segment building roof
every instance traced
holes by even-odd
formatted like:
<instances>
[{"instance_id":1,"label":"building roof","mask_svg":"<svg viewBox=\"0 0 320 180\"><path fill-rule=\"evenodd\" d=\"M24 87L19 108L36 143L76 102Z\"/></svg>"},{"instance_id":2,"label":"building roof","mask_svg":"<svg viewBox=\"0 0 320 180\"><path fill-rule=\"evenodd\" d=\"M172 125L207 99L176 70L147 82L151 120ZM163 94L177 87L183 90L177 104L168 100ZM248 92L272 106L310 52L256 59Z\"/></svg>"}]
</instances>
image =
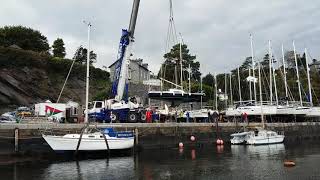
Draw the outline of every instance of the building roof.
<instances>
[{"instance_id":1,"label":"building roof","mask_svg":"<svg viewBox=\"0 0 320 180\"><path fill-rule=\"evenodd\" d=\"M131 60L131 62L133 62L137 64L142 68L150 72L151 72L149 69L142 65L147 63L141 63L141 64L136 60ZM108 68L110 68L116 64L119 60L116 61L109 66Z\"/></svg>"}]
</instances>

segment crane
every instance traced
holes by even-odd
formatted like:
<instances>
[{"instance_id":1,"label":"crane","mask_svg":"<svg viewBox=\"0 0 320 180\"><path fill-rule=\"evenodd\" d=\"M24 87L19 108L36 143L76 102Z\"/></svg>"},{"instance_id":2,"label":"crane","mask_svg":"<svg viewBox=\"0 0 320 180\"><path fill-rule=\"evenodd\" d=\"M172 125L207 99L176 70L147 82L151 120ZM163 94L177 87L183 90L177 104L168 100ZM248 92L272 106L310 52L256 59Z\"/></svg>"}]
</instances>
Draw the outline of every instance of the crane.
<instances>
[{"instance_id":1,"label":"crane","mask_svg":"<svg viewBox=\"0 0 320 180\"><path fill-rule=\"evenodd\" d=\"M134 0L128 29L122 29L122 34L120 40L118 52L118 57L114 73L114 80L112 84L112 93L115 99L110 99L103 101L94 101L94 107L89 112L91 118L95 118L96 120L105 121L136 122L138 118L141 119L145 119L142 117L144 114L136 101L128 101L128 67L130 62L131 52L132 47L134 40L134 35L140 1L141 0Z\"/></svg>"}]
</instances>

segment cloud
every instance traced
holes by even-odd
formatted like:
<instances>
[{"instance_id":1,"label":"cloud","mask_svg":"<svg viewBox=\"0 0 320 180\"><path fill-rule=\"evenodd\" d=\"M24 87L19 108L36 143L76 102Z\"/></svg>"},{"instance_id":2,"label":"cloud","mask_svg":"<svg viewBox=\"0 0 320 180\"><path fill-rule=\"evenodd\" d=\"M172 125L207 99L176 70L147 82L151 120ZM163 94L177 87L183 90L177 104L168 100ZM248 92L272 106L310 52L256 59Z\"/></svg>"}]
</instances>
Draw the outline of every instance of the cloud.
<instances>
[{"instance_id":1,"label":"cloud","mask_svg":"<svg viewBox=\"0 0 320 180\"><path fill-rule=\"evenodd\" d=\"M313 58L319 58L320 28L316 21L320 18L319 6L320 2L315 1L309 2L294 0L272 0L268 1L260 0L253 1L249 0L236 1L226 0L173 0L174 15L177 31L182 33L184 40L188 45L191 53L196 55L201 64L201 69L204 74L211 72L222 73L227 72L241 64L247 56L250 56L250 50L249 33L254 34L254 45L256 57L262 57L268 50L268 40L271 39L274 51L280 58L281 46L283 42L286 49L291 49L292 40L296 40L297 50L301 53L306 46ZM59 37L64 39L67 51L67 56L71 58L79 45L86 45L87 37L87 30L83 20L91 21L93 25L92 32L92 48L98 55L97 67L108 66L116 59L119 40L122 28L127 28L131 12L132 0L97 0L93 1L81 0L63 0L49 1L27 0L12 0L1 3L0 12L0 26L9 25L23 25L39 30L48 37L50 43ZM144 58L149 64L152 71L157 72L163 59L169 16L169 0L141 0L140 7L135 35L136 41L133 48L135 56Z\"/></svg>"}]
</instances>

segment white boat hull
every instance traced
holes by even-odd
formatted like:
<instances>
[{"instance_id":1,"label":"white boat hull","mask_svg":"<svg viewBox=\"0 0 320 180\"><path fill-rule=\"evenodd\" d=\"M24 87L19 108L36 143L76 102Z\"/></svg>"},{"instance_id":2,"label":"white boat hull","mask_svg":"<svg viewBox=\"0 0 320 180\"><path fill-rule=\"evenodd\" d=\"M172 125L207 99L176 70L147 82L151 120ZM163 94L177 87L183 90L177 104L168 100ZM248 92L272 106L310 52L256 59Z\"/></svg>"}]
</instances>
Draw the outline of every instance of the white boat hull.
<instances>
[{"instance_id":1,"label":"white boat hull","mask_svg":"<svg viewBox=\"0 0 320 180\"><path fill-rule=\"evenodd\" d=\"M233 138L229 141L231 141L231 144L236 145L244 144L245 143L245 139L235 138Z\"/></svg>"},{"instance_id":2,"label":"white boat hull","mask_svg":"<svg viewBox=\"0 0 320 180\"><path fill-rule=\"evenodd\" d=\"M277 106L267 105L263 105L262 107L260 106L247 106L239 107L235 109L236 108L228 108L226 111L226 116L240 116L244 114L245 113L248 115L252 116L255 115L262 115L260 114L269 115L276 115L277 113Z\"/></svg>"},{"instance_id":3,"label":"white boat hull","mask_svg":"<svg viewBox=\"0 0 320 180\"><path fill-rule=\"evenodd\" d=\"M284 136L280 135L279 136L270 138L255 138L251 139L251 138L247 140L247 144L254 145L272 144L281 143L284 141Z\"/></svg>"},{"instance_id":4,"label":"white boat hull","mask_svg":"<svg viewBox=\"0 0 320 180\"><path fill-rule=\"evenodd\" d=\"M255 132L251 131L249 135L248 135L246 140L246 144L253 145L261 145L270 144L283 143L285 135L280 135L277 133L273 131L269 131L263 130L261 131L259 131L258 134L255 134Z\"/></svg>"},{"instance_id":5,"label":"white boat hull","mask_svg":"<svg viewBox=\"0 0 320 180\"><path fill-rule=\"evenodd\" d=\"M80 134L68 134L64 136L42 135L45 140L53 150L58 151L66 150L75 151L77 147L79 139ZM89 133L89 135L83 135L80 145L78 150L83 151L84 151L107 150L107 146L105 141L102 135L101 134L97 136L96 134L92 137L91 138ZM110 150L121 149L128 149L133 147L134 143L134 138L121 138L109 137L107 134L106 136Z\"/></svg>"},{"instance_id":6,"label":"white boat hull","mask_svg":"<svg viewBox=\"0 0 320 180\"><path fill-rule=\"evenodd\" d=\"M306 114L306 116L311 117L320 117L320 107L312 107Z\"/></svg>"},{"instance_id":7,"label":"white boat hull","mask_svg":"<svg viewBox=\"0 0 320 180\"><path fill-rule=\"evenodd\" d=\"M295 111L294 109L293 114L298 115L304 115L309 114L307 113L311 110L310 107L306 107L303 106L295 108Z\"/></svg>"},{"instance_id":8,"label":"white boat hull","mask_svg":"<svg viewBox=\"0 0 320 180\"><path fill-rule=\"evenodd\" d=\"M241 133L236 133L229 135L233 138L230 139L231 144L236 145L245 144L248 136L247 137L248 133L249 132L239 132Z\"/></svg>"},{"instance_id":9,"label":"white boat hull","mask_svg":"<svg viewBox=\"0 0 320 180\"><path fill-rule=\"evenodd\" d=\"M287 115L294 114L296 109L296 108L289 106L278 106L277 109L277 114L280 115Z\"/></svg>"}]
</instances>

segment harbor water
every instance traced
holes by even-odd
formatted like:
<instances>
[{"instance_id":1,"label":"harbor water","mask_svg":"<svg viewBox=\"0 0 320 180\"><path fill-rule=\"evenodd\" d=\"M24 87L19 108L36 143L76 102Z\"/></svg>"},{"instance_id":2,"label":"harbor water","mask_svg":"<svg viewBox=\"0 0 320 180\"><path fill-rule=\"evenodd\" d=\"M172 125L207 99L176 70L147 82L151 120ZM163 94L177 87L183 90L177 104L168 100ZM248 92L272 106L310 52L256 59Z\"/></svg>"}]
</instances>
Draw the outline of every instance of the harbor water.
<instances>
[{"instance_id":1,"label":"harbor water","mask_svg":"<svg viewBox=\"0 0 320 180\"><path fill-rule=\"evenodd\" d=\"M310 140L303 142L299 142L288 144L265 145L259 146L236 146L230 145L218 146L211 144L204 145L200 147L196 146L193 147L189 146L182 149L177 148L144 150L134 155L119 155L106 158L83 159L78 161L72 160L49 160L44 157L39 159L28 159L21 161L5 161L5 159L1 159L0 168L1 179L6 180L12 179L16 180L41 179L55 179L59 180L78 179L166 179L247 179L286 179L290 180L307 179L320 179L320 145L319 140ZM286 158L295 161L296 166L292 167L285 167L283 163Z\"/></svg>"}]
</instances>

